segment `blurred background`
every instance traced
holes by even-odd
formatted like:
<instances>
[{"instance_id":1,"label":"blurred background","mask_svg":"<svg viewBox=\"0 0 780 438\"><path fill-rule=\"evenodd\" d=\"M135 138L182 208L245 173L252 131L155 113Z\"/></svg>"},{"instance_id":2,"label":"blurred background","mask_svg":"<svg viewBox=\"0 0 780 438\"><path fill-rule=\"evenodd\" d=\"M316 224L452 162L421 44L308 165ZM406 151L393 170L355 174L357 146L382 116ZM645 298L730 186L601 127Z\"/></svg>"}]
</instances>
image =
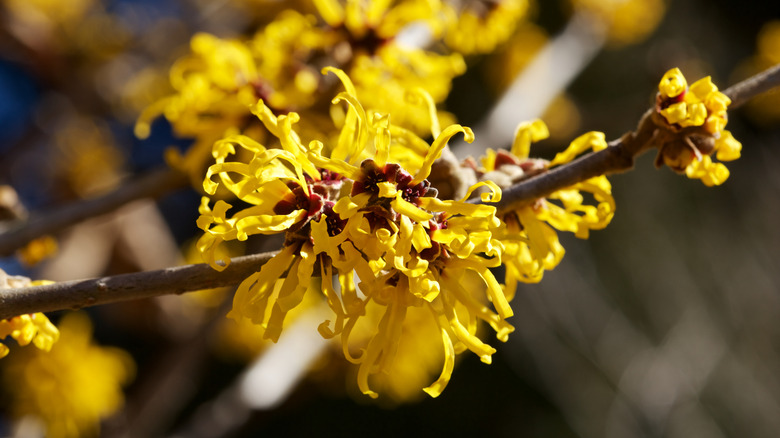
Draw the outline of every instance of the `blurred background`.
<instances>
[{"instance_id":1,"label":"blurred background","mask_svg":"<svg viewBox=\"0 0 780 438\"><path fill-rule=\"evenodd\" d=\"M460 355L449 387L434 400L422 393L374 402L359 394L339 352L304 334L270 348L224 317L226 291L166 297L86 309L94 327L91 343L115 350L115 375L124 382L123 403L104 418L101 429L79 429L76 435L127 436L383 436L610 437L774 437L780 429L780 293L780 131L777 93L730 113L728 128L743 145L742 158L728 165L732 176L716 189L653 166L652 152L640 158L632 172L611 177L618 210L610 226L584 240L560 233L567 255L539 284L521 285L513 302L515 331L499 349L488 367L471 354ZM129 184L133 177L164 165L164 150L173 145L184 151L191 141L177 137L164 119L155 121L149 139L136 139L132 126L142 110L171 92L167 73L174 61L188 52L190 38L198 31L225 37L248 36L286 7L312 8L305 1L81 0L74 2L3 0L0 33L0 182L14 190L0 201L13 218L43 212ZM513 125L538 112L550 127L552 138L532 147L532 155L550 158L579 134L595 129L613 140L634 127L642 113L653 104L658 82L666 70L678 66L691 82L709 74L722 89L780 60L780 5L688 0L656 1L537 1L511 36L490 53L466 55L467 72L456 78L444 106L462 124L476 127L479 147L508 147L512 137L480 142L480 128L487 137L497 132L486 118L512 82L544 49L572 31L581 45L562 46L547 74L533 79L538 88L551 87L548 108L529 109L534 98L522 90L501 115ZM9 274L59 281L200 262L191 255L200 194L185 187L157 200L139 201L66 230L39 246L58 249L45 261L29 267L23 254L0 259L0 267ZM17 409L29 389L22 385L22 348L0 361L4 393L0 403L1 436L43 436L42 427L29 410ZM618 3L636 3L636 13L616 18L602 12ZM250 404L236 394L253 385L269 397ZM279 248L276 240L235 251L261 251ZM248 369L266 369L264 378L252 381ZM575 18L586 21L586 30L571 30ZM549 87L562 72L572 77ZM460 159L474 151L454 148ZM70 312L49 315L56 323ZM283 369L290 369L289 385L284 383ZM52 403L67 396L53 391Z\"/></svg>"}]
</instances>

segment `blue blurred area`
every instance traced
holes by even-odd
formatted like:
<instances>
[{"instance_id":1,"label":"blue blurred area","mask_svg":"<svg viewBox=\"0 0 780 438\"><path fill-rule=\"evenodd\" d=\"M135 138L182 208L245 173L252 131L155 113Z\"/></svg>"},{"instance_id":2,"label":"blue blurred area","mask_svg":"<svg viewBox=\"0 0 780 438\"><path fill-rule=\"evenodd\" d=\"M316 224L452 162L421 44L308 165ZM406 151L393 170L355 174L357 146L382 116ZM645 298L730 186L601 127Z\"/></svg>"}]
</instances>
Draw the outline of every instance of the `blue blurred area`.
<instances>
[{"instance_id":1,"label":"blue blurred area","mask_svg":"<svg viewBox=\"0 0 780 438\"><path fill-rule=\"evenodd\" d=\"M107 12L119 18L123 24L134 30L137 33L141 33L159 20L165 18L181 18L184 13L178 2L166 0L113 0L105 2Z\"/></svg>"},{"instance_id":2,"label":"blue blurred area","mask_svg":"<svg viewBox=\"0 0 780 438\"><path fill-rule=\"evenodd\" d=\"M165 166L164 153L167 148L172 147L183 153L193 143L193 139L177 137L173 131L170 123L163 117L159 117L151 124L151 133L147 139L138 139L133 133L133 126L114 121L110 123L112 132L117 141L118 145L124 149L129 163L129 169L134 173L142 172Z\"/></svg>"},{"instance_id":3,"label":"blue blurred area","mask_svg":"<svg viewBox=\"0 0 780 438\"><path fill-rule=\"evenodd\" d=\"M0 154L5 154L10 147L17 141L31 121L39 94L35 81L19 66L4 60L0 60L0 134Z\"/></svg>"}]
</instances>

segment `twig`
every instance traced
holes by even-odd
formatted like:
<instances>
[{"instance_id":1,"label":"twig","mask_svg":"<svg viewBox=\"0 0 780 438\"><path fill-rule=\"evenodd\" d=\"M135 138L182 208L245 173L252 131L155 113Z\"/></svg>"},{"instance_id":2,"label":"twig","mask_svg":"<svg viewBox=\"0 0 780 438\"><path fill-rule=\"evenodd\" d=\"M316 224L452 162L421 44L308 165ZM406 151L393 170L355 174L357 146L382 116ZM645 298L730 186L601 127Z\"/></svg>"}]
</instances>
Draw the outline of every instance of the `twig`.
<instances>
[{"instance_id":1,"label":"twig","mask_svg":"<svg viewBox=\"0 0 780 438\"><path fill-rule=\"evenodd\" d=\"M511 210L519 205L539 198L561 189L596 176L626 171L633 167L634 158L649 148L648 146L655 130L652 120L652 109L642 117L636 133L632 132L625 135L619 139L609 143L609 147L601 151L585 155L565 165L557 167L502 190L502 198L500 202L494 204L500 212Z\"/></svg>"},{"instance_id":2,"label":"twig","mask_svg":"<svg viewBox=\"0 0 780 438\"><path fill-rule=\"evenodd\" d=\"M780 63L760 73L755 75L736 84L723 91L732 101L729 107L731 109L741 106L754 97L780 85Z\"/></svg>"},{"instance_id":3,"label":"twig","mask_svg":"<svg viewBox=\"0 0 780 438\"><path fill-rule=\"evenodd\" d=\"M596 176L623 172L632 168L635 157L652 148L651 140L656 129L651 116L654 109L650 109L643 115L636 132L630 132L619 139L611 141L608 148L598 152L587 154L565 165L560 166L520 182L503 190L501 201L490 205L495 205L500 213L550 194L556 191ZM735 109L754 97L780 85L780 63L723 91L733 101L728 109ZM470 202L481 203L478 199L471 199Z\"/></svg>"},{"instance_id":4,"label":"twig","mask_svg":"<svg viewBox=\"0 0 780 438\"><path fill-rule=\"evenodd\" d=\"M186 177L180 173L166 168L158 170L141 177L137 180L125 183L117 189L97 198L75 202L49 213L41 213L34 215L27 221L21 220L10 224L0 235L0 256L8 256L31 241L41 236L54 233L84 220L110 212L134 200L150 197L158 197L172 190L186 186L187 182Z\"/></svg>"},{"instance_id":5,"label":"twig","mask_svg":"<svg viewBox=\"0 0 780 438\"><path fill-rule=\"evenodd\" d=\"M0 289L0 319L6 319L18 315L39 312L48 312L67 309L73 309L130 300L146 298L170 294L175 294L211 288L236 285L256 271L276 254L275 251L233 258L231 264L224 271L219 272L204 264L187 265L154 271L148 271L84 280L69 281L40 286L11 289Z\"/></svg>"}]
</instances>

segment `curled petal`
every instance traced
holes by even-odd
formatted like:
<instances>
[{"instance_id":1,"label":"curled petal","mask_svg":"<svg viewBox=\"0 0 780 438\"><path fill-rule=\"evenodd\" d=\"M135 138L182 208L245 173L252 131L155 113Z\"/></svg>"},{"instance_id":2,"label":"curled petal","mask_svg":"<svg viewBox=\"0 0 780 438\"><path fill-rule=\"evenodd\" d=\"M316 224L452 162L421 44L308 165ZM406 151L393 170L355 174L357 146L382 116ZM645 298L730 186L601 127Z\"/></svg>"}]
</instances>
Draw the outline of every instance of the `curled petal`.
<instances>
[{"instance_id":1,"label":"curled petal","mask_svg":"<svg viewBox=\"0 0 780 438\"><path fill-rule=\"evenodd\" d=\"M333 153L334 158L340 158L337 151L341 154L346 154L344 158L349 158L350 164L354 163L360 159L366 142L367 132L367 117L364 109L354 94L342 92L337 95L331 102L335 104L345 100L349 105L348 117L340 134L337 146Z\"/></svg>"},{"instance_id":2,"label":"curled petal","mask_svg":"<svg viewBox=\"0 0 780 438\"><path fill-rule=\"evenodd\" d=\"M322 292L326 299L329 306L336 316L334 323L334 328L330 329L329 325L331 321L327 320L322 323L318 326L318 331L325 339L329 339L342 332L345 315L340 299L333 286L333 273L332 266L321 259L320 262L320 268L322 280Z\"/></svg>"},{"instance_id":3,"label":"curled petal","mask_svg":"<svg viewBox=\"0 0 780 438\"><path fill-rule=\"evenodd\" d=\"M406 314L406 306L397 298L389 303L379 324L377 332L369 342L359 367L357 376L358 386L362 393L376 399L379 395L370 388L368 380L370 374L382 371L384 367L391 363L399 342L404 319Z\"/></svg>"},{"instance_id":4,"label":"curled petal","mask_svg":"<svg viewBox=\"0 0 780 438\"><path fill-rule=\"evenodd\" d=\"M391 200L391 205L395 211L414 220L419 223L426 223L433 218L433 215L413 204L403 199L400 194Z\"/></svg>"},{"instance_id":5,"label":"curled petal","mask_svg":"<svg viewBox=\"0 0 780 438\"><path fill-rule=\"evenodd\" d=\"M286 215L254 215L250 214L236 222L237 239L242 241L247 239L249 235L258 234L274 234L288 229L305 218L307 213L307 210L296 210Z\"/></svg>"},{"instance_id":6,"label":"curled petal","mask_svg":"<svg viewBox=\"0 0 780 438\"><path fill-rule=\"evenodd\" d=\"M563 164L568 162L587 150L599 151L604 149L608 146L605 137L604 133L592 131L582 135L574 140L565 151L558 153L550 163L549 165L551 166Z\"/></svg>"},{"instance_id":7,"label":"curled petal","mask_svg":"<svg viewBox=\"0 0 780 438\"><path fill-rule=\"evenodd\" d=\"M283 273L287 271L293 262L296 248L292 246L286 246L278 254L261 267L260 271L253 274L246 278L239 286L234 297L232 309L227 316L234 319L239 320L243 317L249 318L254 324L263 324L265 320L265 315L268 302L274 290L277 281Z\"/></svg>"},{"instance_id":8,"label":"curled petal","mask_svg":"<svg viewBox=\"0 0 780 438\"><path fill-rule=\"evenodd\" d=\"M480 217L487 218L495 218L496 208L492 206L479 204L472 204L449 200L441 200L437 198L424 197L419 199L420 207L426 210L440 212L445 212L452 215L459 215Z\"/></svg>"},{"instance_id":9,"label":"curled petal","mask_svg":"<svg viewBox=\"0 0 780 438\"><path fill-rule=\"evenodd\" d=\"M424 89L419 87L407 92L407 97L417 98L421 99L424 103L428 110L431 126L431 131L433 138L437 138L441 133L441 129L435 102L432 96Z\"/></svg>"},{"instance_id":10,"label":"curled petal","mask_svg":"<svg viewBox=\"0 0 780 438\"><path fill-rule=\"evenodd\" d=\"M531 122L523 122L518 125L510 152L515 156L521 159L528 158L530 151L530 144L540 141L549 137L549 131L545 123L541 119L537 119Z\"/></svg>"},{"instance_id":11,"label":"curled petal","mask_svg":"<svg viewBox=\"0 0 780 438\"><path fill-rule=\"evenodd\" d=\"M451 298L446 294L444 294L441 301L444 315L449 326L460 342L464 343L470 351L478 355L483 363L490 364L492 361L492 355L497 351L492 347L484 343L476 336L468 331L460 321L454 308L450 302Z\"/></svg>"},{"instance_id":12,"label":"curled petal","mask_svg":"<svg viewBox=\"0 0 780 438\"><path fill-rule=\"evenodd\" d=\"M440 329L444 352L444 363L442 371L438 379L429 386L422 389L429 395L435 398L439 396L446 387L451 377L454 368L455 352L452 341L444 327Z\"/></svg>"},{"instance_id":13,"label":"curled petal","mask_svg":"<svg viewBox=\"0 0 780 438\"><path fill-rule=\"evenodd\" d=\"M480 187L486 187L490 188L490 193L483 193L479 196L483 202L499 202L501 198L502 192L500 187L492 181L486 180L487 181L480 182L473 185L469 188L466 194L460 202L464 202L471 197L472 192Z\"/></svg>"},{"instance_id":14,"label":"curled petal","mask_svg":"<svg viewBox=\"0 0 780 438\"><path fill-rule=\"evenodd\" d=\"M410 184L414 185L420 183L430 175L432 163L439 158L443 150L451 138L458 133L462 132L464 135L464 139L467 143L471 143L475 139L473 132L470 128L455 124L447 127L434 141L427 153L421 167Z\"/></svg>"}]
</instances>

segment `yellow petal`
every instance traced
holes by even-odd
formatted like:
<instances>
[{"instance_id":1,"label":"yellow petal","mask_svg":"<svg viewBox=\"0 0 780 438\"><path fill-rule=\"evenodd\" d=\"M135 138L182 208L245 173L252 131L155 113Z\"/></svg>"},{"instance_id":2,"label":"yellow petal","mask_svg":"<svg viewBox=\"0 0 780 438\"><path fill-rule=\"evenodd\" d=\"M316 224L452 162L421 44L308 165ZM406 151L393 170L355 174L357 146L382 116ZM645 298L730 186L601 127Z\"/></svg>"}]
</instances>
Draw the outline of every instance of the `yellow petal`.
<instances>
[{"instance_id":1,"label":"yellow petal","mask_svg":"<svg viewBox=\"0 0 780 438\"><path fill-rule=\"evenodd\" d=\"M515 156L521 159L528 158L530 151L530 145L534 143L549 137L549 131L545 123L541 119L537 119L531 122L523 122L518 125L510 152Z\"/></svg>"},{"instance_id":2,"label":"yellow petal","mask_svg":"<svg viewBox=\"0 0 780 438\"><path fill-rule=\"evenodd\" d=\"M502 192L500 187L492 181L486 180L487 181L480 182L473 185L469 188L465 196L461 200L461 202L464 202L470 198L473 191L480 187L484 187L485 186L490 188L490 193L481 193L480 198L483 202L499 202L501 198Z\"/></svg>"},{"instance_id":3,"label":"yellow petal","mask_svg":"<svg viewBox=\"0 0 780 438\"><path fill-rule=\"evenodd\" d=\"M688 105L684 102L678 102L660 111L669 124L674 124L678 123L683 120L688 116Z\"/></svg>"},{"instance_id":4,"label":"yellow petal","mask_svg":"<svg viewBox=\"0 0 780 438\"><path fill-rule=\"evenodd\" d=\"M344 9L337 0L313 0L313 3L320 15L327 24L335 28L339 26L343 22L345 15Z\"/></svg>"},{"instance_id":5,"label":"yellow petal","mask_svg":"<svg viewBox=\"0 0 780 438\"><path fill-rule=\"evenodd\" d=\"M580 154L588 150L597 151L605 149L608 146L605 137L604 133L592 131L582 135L574 140L565 151L558 153L550 163L549 165L552 166L566 163L570 161Z\"/></svg>"},{"instance_id":6,"label":"yellow petal","mask_svg":"<svg viewBox=\"0 0 780 438\"><path fill-rule=\"evenodd\" d=\"M441 129L435 102L432 96L423 88L419 87L415 89L407 92L407 96L411 95L422 100L428 110L429 120L430 118L432 138L437 138L441 133Z\"/></svg>"},{"instance_id":7,"label":"yellow petal","mask_svg":"<svg viewBox=\"0 0 780 438\"><path fill-rule=\"evenodd\" d=\"M434 141L427 153L421 167L416 174L411 184L412 185L420 183L430 175L432 163L439 158L443 150L451 138L458 133L462 132L464 135L464 139L467 143L471 143L474 139L474 135L471 129L457 124L454 124L447 127Z\"/></svg>"},{"instance_id":8,"label":"yellow petal","mask_svg":"<svg viewBox=\"0 0 780 438\"><path fill-rule=\"evenodd\" d=\"M666 72L659 84L659 92L665 97L672 98L678 96L687 89L687 83L681 71L677 68L674 68Z\"/></svg>"},{"instance_id":9,"label":"yellow petal","mask_svg":"<svg viewBox=\"0 0 780 438\"><path fill-rule=\"evenodd\" d=\"M419 223L427 223L434 216L417 206L403 199L400 194L391 201L392 208L397 212L414 220Z\"/></svg>"},{"instance_id":10,"label":"yellow petal","mask_svg":"<svg viewBox=\"0 0 780 438\"><path fill-rule=\"evenodd\" d=\"M307 214L307 210L296 210L286 215L252 215L239 219L236 223L237 239L242 241L247 239L249 235L258 234L274 234L288 229L305 218Z\"/></svg>"},{"instance_id":11,"label":"yellow petal","mask_svg":"<svg viewBox=\"0 0 780 438\"><path fill-rule=\"evenodd\" d=\"M422 389L433 398L438 397L446 387L451 377L454 367L455 353L452 341L444 328L440 329L442 341L444 349L444 363L442 371L438 379L429 386Z\"/></svg>"},{"instance_id":12,"label":"yellow petal","mask_svg":"<svg viewBox=\"0 0 780 438\"><path fill-rule=\"evenodd\" d=\"M718 90L717 86L713 83L710 76L708 76L698 80L689 86L689 92L696 96L699 100L703 101L712 93Z\"/></svg>"},{"instance_id":13,"label":"yellow petal","mask_svg":"<svg viewBox=\"0 0 780 438\"><path fill-rule=\"evenodd\" d=\"M742 146L741 143L734 138L730 131L724 130L716 141L716 149L717 151L716 158L721 161L731 161L740 158Z\"/></svg>"}]
</instances>

